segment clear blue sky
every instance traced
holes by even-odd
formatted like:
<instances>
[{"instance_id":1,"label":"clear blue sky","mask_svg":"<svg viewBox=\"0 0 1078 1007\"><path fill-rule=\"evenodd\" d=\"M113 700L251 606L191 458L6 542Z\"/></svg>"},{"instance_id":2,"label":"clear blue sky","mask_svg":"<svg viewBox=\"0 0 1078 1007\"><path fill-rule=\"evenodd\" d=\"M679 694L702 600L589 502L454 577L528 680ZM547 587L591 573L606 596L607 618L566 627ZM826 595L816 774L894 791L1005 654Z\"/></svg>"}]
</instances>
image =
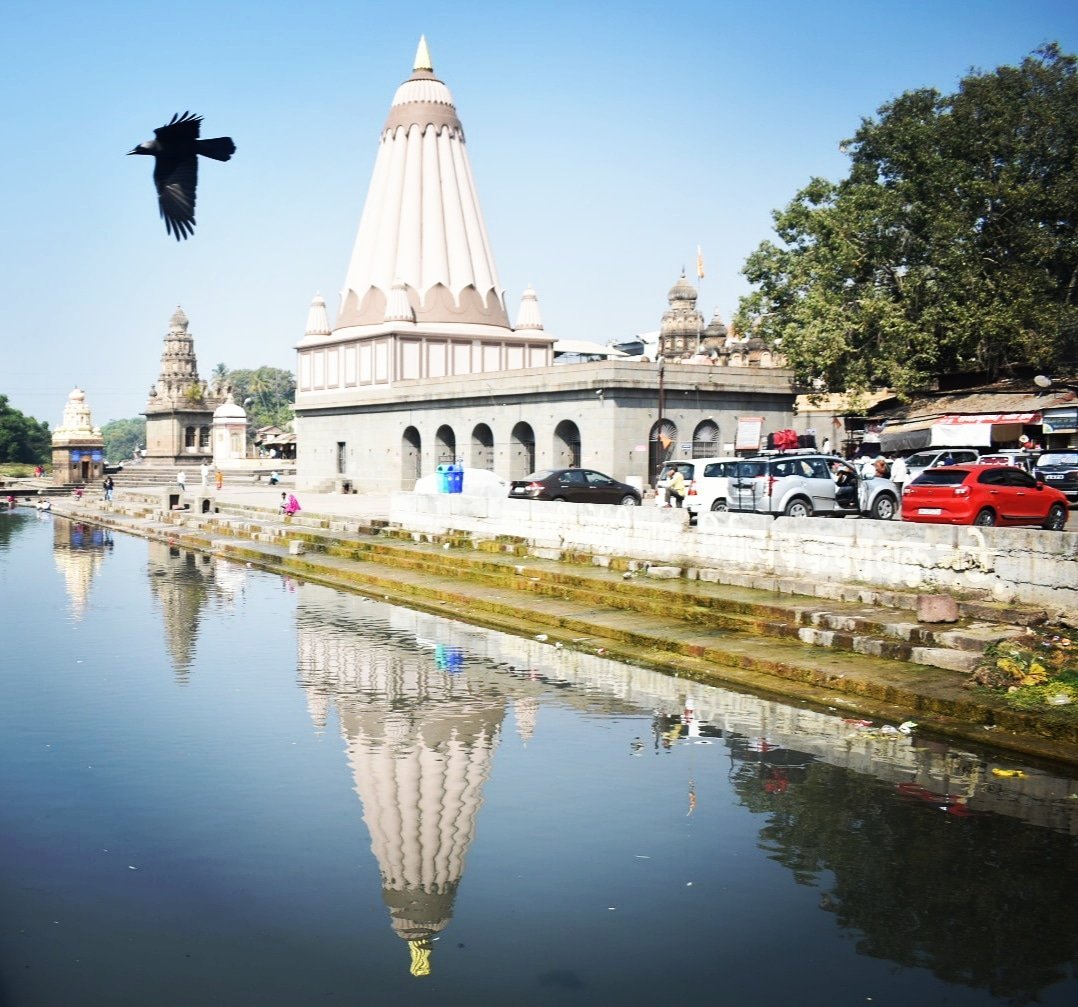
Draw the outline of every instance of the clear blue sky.
<instances>
[{"instance_id":1,"label":"clear blue sky","mask_svg":"<svg viewBox=\"0 0 1078 1007\"><path fill-rule=\"evenodd\" d=\"M647 3L370 3L357 0L275 2L15 2L6 8L0 51L5 100L0 286L3 324L0 388L20 410L57 426L70 388L83 387L97 423L138 415L156 378L167 322L177 303L188 313L203 378L221 360L232 368L268 365L292 369L310 298L320 290L335 313L383 123L395 89L409 74L418 38L426 33L436 71L454 94L511 319L527 283L536 287L546 328L554 337L607 341L658 328L669 288L702 245L706 266L700 305L728 320L746 286L739 272L747 255L771 234L771 215L815 174L838 180L849 167L837 145L879 106L905 90L931 85L949 93L967 70L1016 63L1046 40L1078 52L1078 5L1072 0L914 0L901 4L856 0ZM204 114L204 136L233 135L239 152L228 164L202 162L196 236L179 244L166 235L156 207L149 160L123 156L178 110Z\"/></svg>"}]
</instances>

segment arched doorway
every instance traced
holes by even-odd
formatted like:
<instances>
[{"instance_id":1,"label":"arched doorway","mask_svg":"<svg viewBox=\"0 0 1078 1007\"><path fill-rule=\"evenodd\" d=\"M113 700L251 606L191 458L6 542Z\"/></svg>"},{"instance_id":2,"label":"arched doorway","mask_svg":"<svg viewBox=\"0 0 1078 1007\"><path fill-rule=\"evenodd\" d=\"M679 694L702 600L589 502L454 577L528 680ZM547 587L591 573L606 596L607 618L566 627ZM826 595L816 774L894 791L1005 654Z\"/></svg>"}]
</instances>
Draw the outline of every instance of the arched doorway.
<instances>
[{"instance_id":1,"label":"arched doorway","mask_svg":"<svg viewBox=\"0 0 1078 1007\"><path fill-rule=\"evenodd\" d=\"M693 458L704 458L713 457L721 454L719 440L719 427L713 420L709 419L699 423L693 435L692 454Z\"/></svg>"},{"instance_id":2,"label":"arched doorway","mask_svg":"<svg viewBox=\"0 0 1078 1007\"><path fill-rule=\"evenodd\" d=\"M573 421L563 420L555 427L553 449L552 466L557 468L575 466L579 466L581 459L581 440L579 428Z\"/></svg>"},{"instance_id":3,"label":"arched doorway","mask_svg":"<svg viewBox=\"0 0 1078 1007\"><path fill-rule=\"evenodd\" d=\"M653 487L657 481L661 467L673 454L676 446L677 436L677 425L665 417L661 422L653 424L649 437L649 464L650 482Z\"/></svg>"},{"instance_id":4,"label":"arched doorway","mask_svg":"<svg viewBox=\"0 0 1078 1007\"><path fill-rule=\"evenodd\" d=\"M418 430L414 426L410 426L403 432L401 447L402 481L402 488L408 490L413 489L416 481L422 476L421 455L421 438Z\"/></svg>"},{"instance_id":5,"label":"arched doorway","mask_svg":"<svg viewBox=\"0 0 1078 1007\"><path fill-rule=\"evenodd\" d=\"M510 440L510 479L519 479L535 471L535 439L533 430L527 422L518 422L513 428Z\"/></svg>"},{"instance_id":6,"label":"arched doorway","mask_svg":"<svg viewBox=\"0 0 1078 1007\"><path fill-rule=\"evenodd\" d=\"M490 471L494 471L494 442L492 430L487 424L481 423L472 430L471 447L471 459L472 467Z\"/></svg>"},{"instance_id":7,"label":"arched doorway","mask_svg":"<svg viewBox=\"0 0 1078 1007\"><path fill-rule=\"evenodd\" d=\"M438 428L435 438L435 452L437 464L449 464L456 462L456 438L453 429L447 425L443 425Z\"/></svg>"}]
</instances>

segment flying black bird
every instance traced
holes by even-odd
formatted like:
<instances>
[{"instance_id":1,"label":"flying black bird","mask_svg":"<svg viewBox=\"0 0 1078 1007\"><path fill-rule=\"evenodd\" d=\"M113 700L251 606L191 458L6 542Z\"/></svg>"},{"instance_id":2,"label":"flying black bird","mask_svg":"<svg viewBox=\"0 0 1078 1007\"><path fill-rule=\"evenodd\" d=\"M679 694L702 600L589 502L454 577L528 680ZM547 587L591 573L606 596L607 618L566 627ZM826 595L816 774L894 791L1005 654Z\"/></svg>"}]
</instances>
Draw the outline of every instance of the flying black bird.
<instances>
[{"instance_id":1,"label":"flying black bird","mask_svg":"<svg viewBox=\"0 0 1078 1007\"><path fill-rule=\"evenodd\" d=\"M195 222L194 212L198 171L197 154L221 161L228 161L237 148L230 137L199 139L202 117L185 111L182 116L177 114L165 125L155 130L155 138L140 144L128 153L150 155L155 158L154 181L157 191L161 216L165 220L167 233L174 234L177 241L193 234Z\"/></svg>"}]
</instances>

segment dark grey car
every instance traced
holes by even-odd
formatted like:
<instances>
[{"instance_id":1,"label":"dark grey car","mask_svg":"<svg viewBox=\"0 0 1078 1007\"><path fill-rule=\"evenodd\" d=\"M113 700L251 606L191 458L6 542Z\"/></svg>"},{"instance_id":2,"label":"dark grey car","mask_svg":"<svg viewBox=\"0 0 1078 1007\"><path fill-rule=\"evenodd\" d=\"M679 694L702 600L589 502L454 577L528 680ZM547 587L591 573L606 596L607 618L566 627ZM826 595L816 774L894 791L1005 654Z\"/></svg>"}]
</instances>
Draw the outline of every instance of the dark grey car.
<instances>
[{"instance_id":1,"label":"dark grey car","mask_svg":"<svg viewBox=\"0 0 1078 1007\"><path fill-rule=\"evenodd\" d=\"M1033 474L1047 485L1064 493L1071 504L1078 504L1078 451L1048 451L1039 456Z\"/></svg>"}]
</instances>

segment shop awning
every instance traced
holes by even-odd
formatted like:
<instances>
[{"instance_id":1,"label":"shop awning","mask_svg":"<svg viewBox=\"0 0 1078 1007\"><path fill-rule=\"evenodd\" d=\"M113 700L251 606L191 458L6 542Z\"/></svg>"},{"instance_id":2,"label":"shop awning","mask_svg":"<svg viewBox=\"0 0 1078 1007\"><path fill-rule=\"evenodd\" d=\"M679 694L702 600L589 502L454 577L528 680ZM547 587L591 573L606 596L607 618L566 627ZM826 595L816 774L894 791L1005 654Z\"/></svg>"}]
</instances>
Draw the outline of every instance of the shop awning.
<instances>
[{"instance_id":1,"label":"shop awning","mask_svg":"<svg viewBox=\"0 0 1078 1007\"><path fill-rule=\"evenodd\" d=\"M979 447L1018 440L1024 426L1041 423L1041 412L1017 412L1011 413L977 414L957 414L940 417L934 423L931 445Z\"/></svg>"},{"instance_id":2,"label":"shop awning","mask_svg":"<svg viewBox=\"0 0 1078 1007\"><path fill-rule=\"evenodd\" d=\"M910 452L927 447L931 442L934 419L925 419L896 424L888 423L880 434L880 449L884 454Z\"/></svg>"}]
</instances>

